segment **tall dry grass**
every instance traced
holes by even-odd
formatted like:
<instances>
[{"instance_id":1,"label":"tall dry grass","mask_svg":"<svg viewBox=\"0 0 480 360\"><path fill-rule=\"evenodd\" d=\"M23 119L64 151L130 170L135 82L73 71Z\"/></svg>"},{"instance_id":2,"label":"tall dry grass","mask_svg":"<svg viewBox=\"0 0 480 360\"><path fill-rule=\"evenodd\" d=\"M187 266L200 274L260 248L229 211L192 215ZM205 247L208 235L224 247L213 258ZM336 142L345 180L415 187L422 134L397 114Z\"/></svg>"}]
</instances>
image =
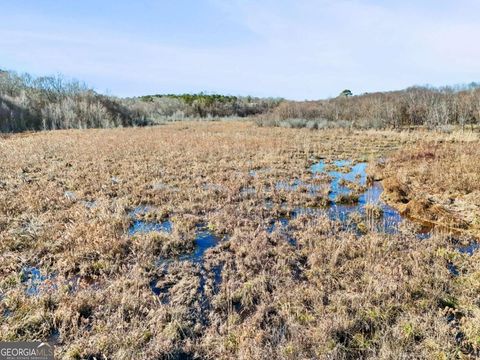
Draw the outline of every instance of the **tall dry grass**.
<instances>
[{"instance_id":1,"label":"tall dry grass","mask_svg":"<svg viewBox=\"0 0 480 360\"><path fill-rule=\"evenodd\" d=\"M67 359L98 358L127 359L215 358L336 359L373 358L377 359L478 357L478 253L471 257L458 253L446 234L440 233L421 241L409 230L393 235L370 232L360 238L323 216L308 214L289 221L296 244L292 245L281 229L266 231L271 222L290 215L295 208L312 200L303 188L293 191L275 189L278 181L302 180L308 185L328 185L328 179L313 179L308 167L320 158L370 160L390 155L410 145L421 148L424 141L447 141L451 135L423 132L328 130L313 132L306 129L260 128L245 122L185 122L150 128L75 130L16 135L0 140L0 327L0 340L48 340L56 343L57 357ZM173 233L128 235L133 220L129 214L140 204L153 207L145 219L151 221L169 218L173 224ZM192 253L195 239L195 228L201 222L223 241L206 251L202 264L178 258ZM46 277L38 296L27 295L26 269L34 266ZM151 281L168 292L168 302L150 290ZM454 278L446 266L453 260L461 273ZM221 282L215 286L215 268L221 267ZM470 148L479 141L457 145Z\"/></svg>"}]
</instances>

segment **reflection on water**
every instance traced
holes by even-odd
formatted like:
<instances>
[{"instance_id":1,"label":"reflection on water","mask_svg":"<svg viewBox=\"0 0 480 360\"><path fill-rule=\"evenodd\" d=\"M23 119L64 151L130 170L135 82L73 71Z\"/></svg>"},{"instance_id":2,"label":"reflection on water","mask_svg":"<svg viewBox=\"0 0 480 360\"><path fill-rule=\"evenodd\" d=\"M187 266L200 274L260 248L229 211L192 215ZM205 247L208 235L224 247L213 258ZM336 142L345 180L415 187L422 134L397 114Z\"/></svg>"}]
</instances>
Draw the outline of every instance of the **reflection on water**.
<instances>
[{"instance_id":1,"label":"reflection on water","mask_svg":"<svg viewBox=\"0 0 480 360\"><path fill-rule=\"evenodd\" d=\"M29 296L35 296L39 295L42 290L49 290L56 289L56 285L52 281L54 277L53 275L47 276L42 274L38 268L34 267L24 267L21 272L21 282L26 285L25 293Z\"/></svg>"},{"instance_id":2,"label":"reflection on water","mask_svg":"<svg viewBox=\"0 0 480 360\"><path fill-rule=\"evenodd\" d=\"M141 234L153 232L162 232L171 233L173 229L172 222L168 220L160 221L162 222L153 221L149 221L137 218L148 214L156 209L152 206L146 205L140 205L128 214L134 220L128 230L128 235L132 236L136 234Z\"/></svg>"},{"instance_id":3,"label":"reflection on water","mask_svg":"<svg viewBox=\"0 0 480 360\"><path fill-rule=\"evenodd\" d=\"M172 233L172 225L171 221L167 220L160 222L148 222L141 220L135 220L128 230L129 235L132 236L136 234L142 233L157 232L161 232Z\"/></svg>"}]
</instances>

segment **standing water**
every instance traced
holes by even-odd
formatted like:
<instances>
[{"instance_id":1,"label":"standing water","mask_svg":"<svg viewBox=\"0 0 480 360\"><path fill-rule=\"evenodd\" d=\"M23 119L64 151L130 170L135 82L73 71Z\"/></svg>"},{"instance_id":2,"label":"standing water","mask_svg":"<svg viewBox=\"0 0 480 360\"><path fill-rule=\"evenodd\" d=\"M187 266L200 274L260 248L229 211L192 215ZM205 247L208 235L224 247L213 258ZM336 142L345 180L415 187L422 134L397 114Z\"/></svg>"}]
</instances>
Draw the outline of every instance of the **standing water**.
<instances>
[{"instance_id":1,"label":"standing water","mask_svg":"<svg viewBox=\"0 0 480 360\"><path fill-rule=\"evenodd\" d=\"M369 230L373 230L384 233L391 234L398 232L398 226L402 221L402 217L397 211L380 200L383 189L380 182L374 182L372 186L367 187L367 176L366 171L368 163L364 162L353 164L348 160L338 160L333 163L334 170L328 171L325 162L321 161L311 167L311 171L315 177L322 173L328 175L331 179L330 186L329 199L332 205L327 209L327 213L330 219L339 221L345 224L349 223L351 219L355 214L359 214L362 218L366 219ZM337 200L344 196L351 196L354 192L347 185L359 186L362 190L358 195L358 201L354 204L345 204Z\"/></svg>"},{"instance_id":2,"label":"standing water","mask_svg":"<svg viewBox=\"0 0 480 360\"><path fill-rule=\"evenodd\" d=\"M311 166L310 170L314 177L325 175L330 178L330 190L328 196L329 206L325 208L303 207L296 208L291 214L293 218L303 214L326 214L329 219L340 222L345 230L352 230L359 235L368 231L378 232L388 234L398 234L400 224L407 220L402 217L399 212L380 200L383 189L380 182L374 182L368 187L366 170L368 165L366 162L353 163L348 160L339 160L327 164L323 160ZM282 218L268 226L267 231L270 233L278 229L284 232L288 232L289 219ZM301 185L306 185L298 181L292 183L282 182L277 182L277 190L294 191ZM321 187L308 185L310 192L315 193ZM431 235L428 233L420 233L416 236L421 239ZM289 238L290 244L296 244L294 239Z\"/></svg>"}]
</instances>

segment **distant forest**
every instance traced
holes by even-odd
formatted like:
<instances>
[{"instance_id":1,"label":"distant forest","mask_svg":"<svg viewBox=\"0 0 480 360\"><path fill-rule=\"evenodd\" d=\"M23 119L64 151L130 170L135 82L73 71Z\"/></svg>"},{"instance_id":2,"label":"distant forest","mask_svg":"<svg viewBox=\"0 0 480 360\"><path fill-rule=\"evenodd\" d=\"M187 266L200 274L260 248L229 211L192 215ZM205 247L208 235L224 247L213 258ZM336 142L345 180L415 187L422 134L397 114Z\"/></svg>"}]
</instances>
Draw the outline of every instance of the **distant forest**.
<instances>
[{"instance_id":1,"label":"distant forest","mask_svg":"<svg viewBox=\"0 0 480 360\"><path fill-rule=\"evenodd\" d=\"M150 95L131 98L121 98L99 94L82 82L66 79L61 76L34 77L30 75L4 71L0 71L0 132L17 132L29 130L50 130L57 129L155 125L170 121L193 119L245 118L252 119L260 126L274 126L319 128L332 127L373 128L399 128L421 126L431 128L463 127L480 125L480 85L475 83L464 86L436 88L428 87L412 87L405 90L355 95L349 90L342 91L338 97L324 100L300 102L274 98L239 97L205 93L193 94L166 94Z\"/></svg>"},{"instance_id":2,"label":"distant forest","mask_svg":"<svg viewBox=\"0 0 480 360\"><path fill-rule=\"evenodd\" d=\"M123 126L141 126L158 124L168 121L201 118L244 117L266 113L279 105L282 99L263 99L251 97L240 97L211 94L155 95L130 98L120 98L99 94L85 84L74 80L67 80L61 76L34 77L28 74L19 75L13 72L0 71L0 132L16 132L28 130L45 130L79 128L103 128Z\"/></svg>"},{"instance_id":3,"label":"distant forest","mask_svg":"<svg viewBox=\"0 0 480 360\"><path fill-rule=\"evenodd\" d=\"M352 97L350 90L344 90L338 97L326 100L298 102L292 101L285 101L273 110L263 116L256 118L257 124L265 126L306 127L314 128L333 127L376 128L390 128L423 127L434 129L445 129L456 126L464 128L468 126L480 125L480 84L472 83L468 85L441 88L425 87L413 87L399 91L370 93Z\"/></svg>"}]
</instances>

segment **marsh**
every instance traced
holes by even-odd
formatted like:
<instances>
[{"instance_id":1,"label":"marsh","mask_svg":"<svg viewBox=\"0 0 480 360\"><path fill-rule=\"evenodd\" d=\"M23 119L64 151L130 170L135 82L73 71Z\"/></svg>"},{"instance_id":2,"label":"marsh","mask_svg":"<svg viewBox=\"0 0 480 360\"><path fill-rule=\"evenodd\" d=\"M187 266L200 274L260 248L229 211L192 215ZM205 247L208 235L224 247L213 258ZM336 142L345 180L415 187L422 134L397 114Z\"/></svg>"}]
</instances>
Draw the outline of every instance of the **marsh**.
<instances>
[{"instance_id":1,"label":"marsh","mask_svg":"<svg viewBox=\"0 0 480 360\"><path fill-rule=\"evenodd\" d=\"M1 339L54 339L60 358L156 358L347 358L431 356L478 355L480 327L478 305L478 194L478 137L429 131L421 132L258 128L253 122L198 122L178 123L149 128L56 131L17 136L2 140L0 210L1 278L0 283ZM348 204L338 202L339 194L355 195ZM449 201L444 188L450 189L455 201Z\"/></svg>"}]
</instances>

